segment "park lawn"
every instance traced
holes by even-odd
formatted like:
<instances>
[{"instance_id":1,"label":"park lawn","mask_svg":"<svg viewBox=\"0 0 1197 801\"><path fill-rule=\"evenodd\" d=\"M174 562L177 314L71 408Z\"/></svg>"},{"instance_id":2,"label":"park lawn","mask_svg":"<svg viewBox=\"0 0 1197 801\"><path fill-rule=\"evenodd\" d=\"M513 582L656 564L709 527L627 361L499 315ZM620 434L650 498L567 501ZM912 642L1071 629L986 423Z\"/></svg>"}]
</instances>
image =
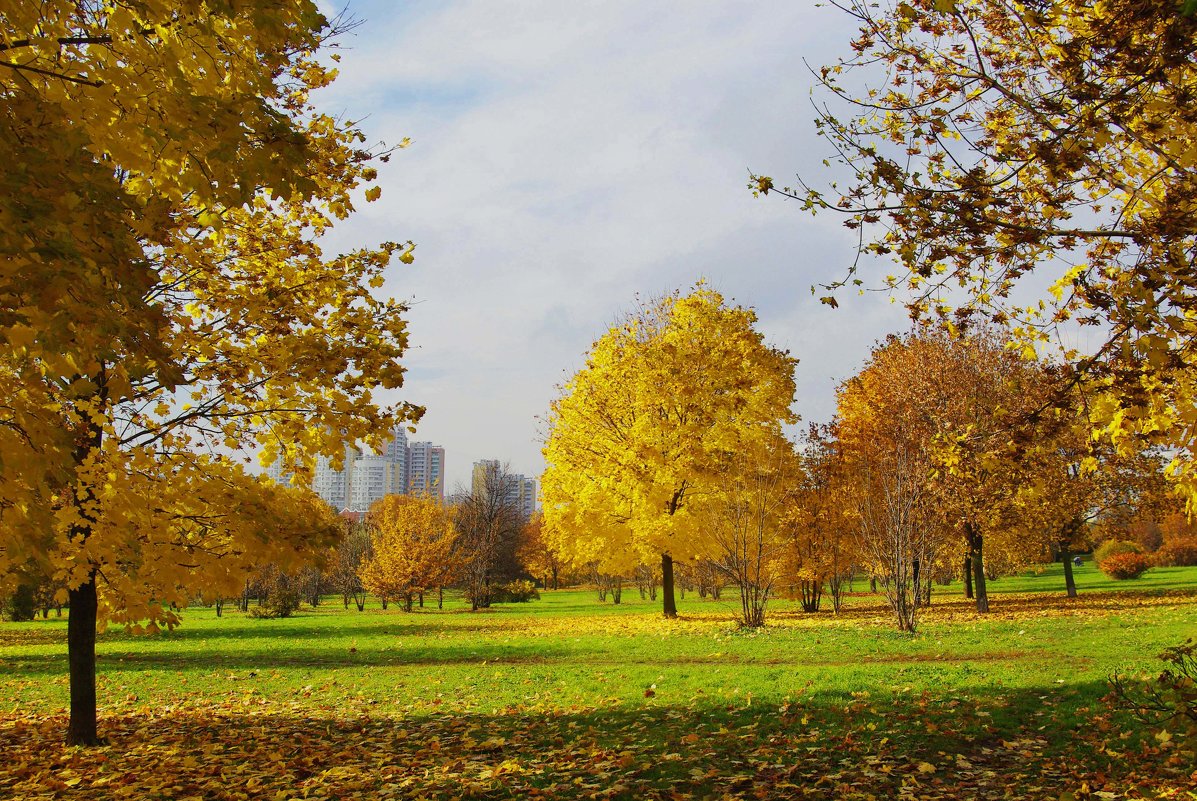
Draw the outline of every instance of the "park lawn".
<instances>
[{"instance_id":1,"label":"park lawn","mask_svg":"<svg viewBox=\"0 0 1197 801\"><path fill-rule=\"evenodd\" d=\"M153 636L105 633L98 642L101 728L112 745L91 751L60 746L67 698L64 620L0 625L0 748L12 757L0 766L0 798L169 798L526 797L870 797L1085 798L1186 798L1195 789L1192 756L1104 701L1112 671L1158 672L1157 653L1197 633L1197 568L1156 569L1134 582L1109 582L1088 563L1076 570L1082 598L1064 599L1061 567L992 583L992 613L978 616L956 586L940 588L916 635L898 634L881 599L859 582L843 613L803 614L787 601L773 605L768 628L753 634L736 629L733 593L716 602L687 593L679 620L667 621L631 587L620 605L600 604L591 590L548 591L540 601L472 613L453 597L444 611L346 610L334 599L287 620L256 620L231 611L187 610L182 628Z\"/></svg>"}]
</instances>

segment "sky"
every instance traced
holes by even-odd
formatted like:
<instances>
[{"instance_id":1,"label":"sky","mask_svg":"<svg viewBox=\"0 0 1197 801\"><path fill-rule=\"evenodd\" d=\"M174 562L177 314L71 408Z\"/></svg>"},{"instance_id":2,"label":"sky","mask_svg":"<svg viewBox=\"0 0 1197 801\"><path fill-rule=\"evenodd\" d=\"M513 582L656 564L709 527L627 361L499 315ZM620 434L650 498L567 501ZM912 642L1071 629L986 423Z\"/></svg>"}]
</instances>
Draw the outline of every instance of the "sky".
<instances>
[{"instance_id":1,"label":"sky","mask_svg":"<svg viewBox=\"0 0 1197 801\"><path fill-rule=\"evenodd\" d=\"M834 386L861 369L875 340L909 327L902 306L884 293L843 296L838 310L819 303L810 286L842 277L855 256L855 240L836 217L805 215L794 202L754 197L747 187L750 170L789 184L796 173L819 185L833 179L823 162L830 149L815 133L810 70L846 54L853 30L843 13L807 0L736 2L511 1L407 2L352 0L347 12L361 24L340 39L340 78L315 98L321 110L356 121L372 142L413 141L379 169L382 195L337 228L327 247L343 249L390 240L416 242L416 262L392 265L382 293L411 302L406 385L393 396L427 407L413 437L445 446L448 490L468 482L473 461L486 458L509 463L514 472L538 476L549 401L581 366L592 343L640 298L688 288L701 278L739 305L754 307L766 341L798 357L796 412L807 422L825 422L834 413Z\"/></svg>"}]
</instances>

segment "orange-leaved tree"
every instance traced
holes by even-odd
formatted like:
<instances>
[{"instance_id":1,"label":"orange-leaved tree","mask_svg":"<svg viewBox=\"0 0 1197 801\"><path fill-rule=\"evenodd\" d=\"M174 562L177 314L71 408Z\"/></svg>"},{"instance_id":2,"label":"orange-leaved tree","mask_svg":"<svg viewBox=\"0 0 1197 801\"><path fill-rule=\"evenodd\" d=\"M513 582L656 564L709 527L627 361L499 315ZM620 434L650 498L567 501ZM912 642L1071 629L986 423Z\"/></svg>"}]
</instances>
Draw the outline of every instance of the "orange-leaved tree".
<instances>
[{"instance_id":1,"label":"orange-leaved tree","mask_svg":"<svg viewBox=\"0 0 1197 801\"><path fill-rule=\"evenodd\" d=\"M535 512L523 526L520 531L517 555L518 560L531 575L540 578L545 588L558 589L565 563L562 557L545 533L544 526L544 518L542 512Z\"/></svg>"},{"instance_id":2,"label":"orange-leaved tree","mask_svg":"<svg viewBox=\"0 0 1197 801\"><path fill-rule=\"evenodd\" d=\"M839 430L846 466L857 484L852 497L861 525L863 552L872 556L903 629L911 628L929 590L933 572L950 556L963 557L965 581L971 581L979 612L988 610L984 563L985 548L999 549L1013 564L1025 559L1024 539L999 522L1008 518L1018 486L1024 481L1025 453L1032 437L1042 374L1037 365L1010 350L1000 332L982 327L966 335L937 327L921 327L905 337L892 336L874 351L866 369L843 385L839 394Z\"/></svg>"},{"instance_id":3,"label":"orange-leaved tree","mask_svg":"<svg viewBox=\"0 0 1197 801\"><path fill-rule=\"evenodd\" d=\"M441 588L451 580L454 572L457 532L453 523L451 510L430 496L388 495L372 504L367 519L372 541L371 555L360 567L361 581L366 590L380 597L401 600L405 611L412 611L415 596L435 588Z\"/></svg>"},{"instance_id":4,"label":"orange-leaved tree","mask_svg":"<svg viewBox=\"0 0 1197 801\"><path fill-rule=\"evenodd\" d=\"M604 572L629 575L639 564L661 563L663 611L667 618L677 615L673 576L673 560L712 556L710 541L698 535L701 519L695 507L711 503L720 491L722 469L730 457L762 438L772 437L779 424L793 422L794 358L765 344L752 310L726 303L720 294L701 284L688 294L673 293L638 308L595 342L584 366L565 386L550 411L542 494L547 531L559 548L579 566L597 562Z\"/></svg>"},{"instance_id":5,"label":"orange-leaved tree","mask_svg":"<svg viewBox=\"0 0 1197 801\"><path fill-rule=\"evenodd\" d=\"M261 446L266 464L277 458L302 481L319 453L340 459L346 439L378 442L386 430L420 413L408 404L380 407L373 390L401 386L407 338L402 304L372 296L392 255L410 260L410 248L391 243L330 257L320 247L321 235L353 210L360 186L377 175L360 130L314 110L308 95L335 75L314 56L333 30L311 0L206 5L174 1L95 3L53 1L7 7L0 15L0 160L11 166L0 179L0 375L9 391L0 416L0 581L35 568L63 583L69 606L70 720L68 742L96 744L95 635L105 621L174 626L195 584L217 594L237 591L250 571L270 560L284 567L332 545L332 531L321 508L247 473L236 451Z\"/></svg>"}]
</instances>

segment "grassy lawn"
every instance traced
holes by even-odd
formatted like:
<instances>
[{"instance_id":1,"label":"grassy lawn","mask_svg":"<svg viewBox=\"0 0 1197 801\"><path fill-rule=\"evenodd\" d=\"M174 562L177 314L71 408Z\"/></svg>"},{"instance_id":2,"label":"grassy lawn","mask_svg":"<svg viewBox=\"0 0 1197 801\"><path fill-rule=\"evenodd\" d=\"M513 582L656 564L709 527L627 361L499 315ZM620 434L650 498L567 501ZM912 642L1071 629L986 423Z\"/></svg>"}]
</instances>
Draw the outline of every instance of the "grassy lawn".
<instances>
[{"instance_id":1,"label":"grassy lawn","mask_svg":"<svg viewBox=\"0 0 1197 801\"><path fill-rule=\"evenodd\" d=\"M785 601L771 607L770 626L756 634L736 630L734 596L716 602L687 593L675 622L660 618L656 604L625 588L622 605L600 604L589 590L546 592L540 601L473 613L451 598L444 611L344 610L336 599L285 620L256 620L228 610L190 609L176 632L137 637L114 630L98 642L101 727L112 745L89 751L59 745L67 697L64 619L0 625L0 747L14 757L0 768L0 798L179 798L570 797L626 797L1058 798L1195 797L1192 760L1105 702L1109 673L1158 671L1157 653L1197 634L1197 568L1155 569L1137 581L1110 582L1088 563L1076 570L1082 598L1065 600L1061 567L992 583L992 614L977 615L956 586L936 589L935 601L915 636L896 633L882 600L860 582L844 613L803 614Z\"/></svg>"}]
</instances>

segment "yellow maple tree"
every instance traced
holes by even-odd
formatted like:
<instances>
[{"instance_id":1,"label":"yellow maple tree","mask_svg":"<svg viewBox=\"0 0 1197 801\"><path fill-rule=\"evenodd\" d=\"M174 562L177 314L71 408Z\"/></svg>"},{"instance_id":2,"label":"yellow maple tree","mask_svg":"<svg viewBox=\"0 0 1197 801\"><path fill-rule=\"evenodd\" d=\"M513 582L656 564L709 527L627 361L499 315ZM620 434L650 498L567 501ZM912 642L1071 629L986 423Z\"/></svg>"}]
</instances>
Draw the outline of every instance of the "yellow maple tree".
<instances>
[{"instance_id":1,"label":"yellow maple tree","mask_svg":"<svg viewBox=\"0 0 1197 801\"><path fill-rule=\"evenodd\" d=\"M381 407L371 391L401 385L407 337L402 304L372 296L392 255L411 260L410 247L392 243L331 257L321 251L319 237L352 211L361 185L377 177L372 161L388 153L364 148L360 130L315 111L308 96L336 75L315 56L334 30L312 2L216 4L173 0L85 3L55 1L7 6L0 14L0 159L9 167L0 179L0 374L10 391L0 414L0 581L36 566L66 586L71 687L70 743L96 744L94 632L105 620L173 626L193 584L230 592L263 560L291 564L303 554L324 552L334 537L321 506L246 472L235 451L257 446L303 480L320 454L340 459L346 439L377 443L393 425L418 417L419 409L404 403Z\"/></svg>"},{"instance_id":2,"label":"yellow maple tree","mask_svg":"<svg viewBox=\"0 0 1197 801\"><path fill-rule=\"evenodd\" d=\"M566 385L551 406L542 491L546 531L557 547L580 567L594 563L607 573L626 575L639 565L661 562L663 610L667 617L676 616L672 561L706 556L709 544L696 534L701 517L693 512L718 494L722 467L754 438L772 436L779 424L793 422L794 358L763 343L752 310L727 304L720 294L701 284L688 294L673 293L642 306L594 343L585 366Z\"/></svg>"},{"instance_id":3,"label":"yellow maple tree","mask_svg":"<svg viewBox=\"0 0 1197 801\"><path fill-rule=\"evenodd\" d=\"M366 521L371 533L371 553L359 570L362 584L366 590L383 598L402 600L405 611L412 612L414 596L436 588L441 588L451 580L455 570L455 546L458 538L450 510L433 498L424 496L388 495L377 501L371 507Z\"/></svg>"}]
</instances>

